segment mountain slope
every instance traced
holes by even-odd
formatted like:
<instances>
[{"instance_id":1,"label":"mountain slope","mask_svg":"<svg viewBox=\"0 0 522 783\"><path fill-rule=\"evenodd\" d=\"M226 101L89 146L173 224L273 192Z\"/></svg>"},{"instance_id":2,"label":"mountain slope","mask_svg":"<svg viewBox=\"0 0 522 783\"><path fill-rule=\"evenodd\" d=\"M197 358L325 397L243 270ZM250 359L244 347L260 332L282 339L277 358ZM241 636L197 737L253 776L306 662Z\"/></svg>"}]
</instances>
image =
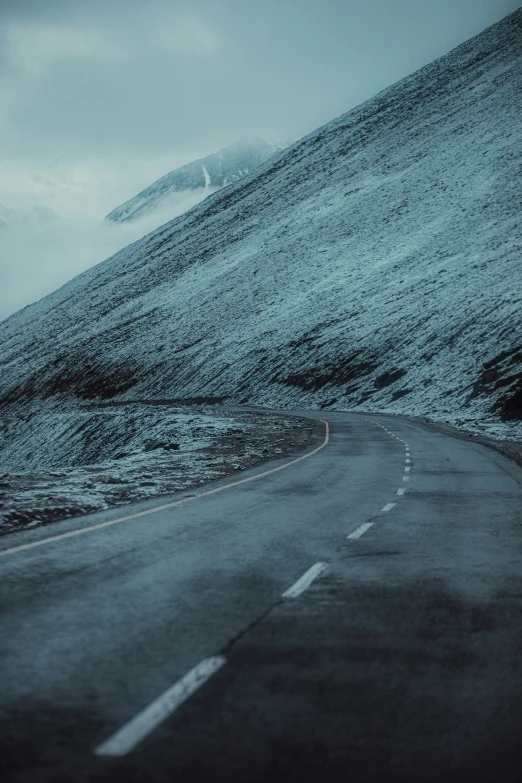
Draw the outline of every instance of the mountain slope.
<instances>
[{"instance_id":1,"label":"mountain slope","mask_svg":"<svg viewBox=\"0 0 522 783\"><path fill-rule=\"evenodd\" d=\"M434 414L522 418L522 298L520 206L521 202L522 129L520 107L522 10L275 156L243 180L212 195L194 209L79 276L54 293L1 323L0 395L5 403L44 397L67 399L121 395L127 398L216 396L283 405L336 405Z\"/></svg>"},{"instance_id":2,"label":"mountain slope","mask_svg":"<svg viewBox=\"0 0 522 783\"><path fill-rule=\"evenodd\" d=\"M206 157L187 164L165 175L131 199L109 213L104 219L115 222L123 222L136 219L157 209L176 193L186 193L199 190L205 195L204 190L220 188L239 180L251 172L276 152L282 149L287 145L278 145L256 138L248 138L240 141Z\"/></svg>"}]
</instances>

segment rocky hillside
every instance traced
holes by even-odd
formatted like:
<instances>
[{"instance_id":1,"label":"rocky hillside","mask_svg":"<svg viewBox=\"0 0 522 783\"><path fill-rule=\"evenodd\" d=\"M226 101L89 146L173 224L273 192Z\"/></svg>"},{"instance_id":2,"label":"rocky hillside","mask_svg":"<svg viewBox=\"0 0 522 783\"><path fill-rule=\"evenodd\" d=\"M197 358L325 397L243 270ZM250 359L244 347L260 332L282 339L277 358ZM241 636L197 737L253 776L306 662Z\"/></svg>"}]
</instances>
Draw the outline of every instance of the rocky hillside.
<instances>
[{"instance_id":1,"label":"rocky hillside","mask_svg":"<svg viewBox=\"0 0 522 783\"><path fill-rule=\"evenodd\" d=\"M240 180L277 152L287 145L275 144L256 138L248 138L240 141L206 157L185 165L165 175L134 197L112 211L105 219L114 222L123 222L137 219L166 205L174 194L186 194L200 190L202 198L219 188Z\"/></svg>"},{"instance_id":2,"label":"rocky hillside","mask_svg":"<svg viewBox=\"0 0 522 783\"><path fill-rule=\"evenodd\" d=\"M522 115L520 110L522 11L518 12L280 153L235 184L222 189L191 210L0 324L0 394L4 404L54 397L63 404L70 399L214 396L282 406L317 405L513 420L522 418L522 238L521 221Z\"/></svg>"}]
</instances>

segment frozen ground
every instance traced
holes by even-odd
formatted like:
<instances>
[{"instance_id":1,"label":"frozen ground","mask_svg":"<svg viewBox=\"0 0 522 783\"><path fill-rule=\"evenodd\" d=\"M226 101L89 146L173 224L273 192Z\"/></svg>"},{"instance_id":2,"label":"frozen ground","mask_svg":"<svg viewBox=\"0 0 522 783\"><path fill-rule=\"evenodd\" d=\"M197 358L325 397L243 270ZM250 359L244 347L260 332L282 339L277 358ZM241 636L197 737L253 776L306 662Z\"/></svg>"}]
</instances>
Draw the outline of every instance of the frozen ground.
<instances>
[{"instance_id":1,"label":"frozen ground","mask_svg":"<svg viewBox=\"0 0 522 783\"><path fill-rule=\"evenodd\" d=\"M5 411L27 408L51 400L62 406L88 400L214 397L275 407L329 407L378 410L424 416L469 427L488 427L496 437L519 437L522 418L522 227L522 115L520 108L522 13L521 9L494 27L273 157L241 181L223 188L189 211L0 324L0 403Z\"/></svg>"},{"instance_id":2,"label":"frozen ground","mask_svg":"<svg viewBox=\"0 0 522 783\"><path fill-rule=\"evenodd\" d=\"M208 407L134 404L58 412L52 410L36 413L12 414L0 420L0 535L25 527L32 527L61 519L163 494L186 490L230 473L235 473L273 457L280 457L306 447L312 431L311 423L293 417L235 412L214 412Z\"/></svg>"}]
</instances>

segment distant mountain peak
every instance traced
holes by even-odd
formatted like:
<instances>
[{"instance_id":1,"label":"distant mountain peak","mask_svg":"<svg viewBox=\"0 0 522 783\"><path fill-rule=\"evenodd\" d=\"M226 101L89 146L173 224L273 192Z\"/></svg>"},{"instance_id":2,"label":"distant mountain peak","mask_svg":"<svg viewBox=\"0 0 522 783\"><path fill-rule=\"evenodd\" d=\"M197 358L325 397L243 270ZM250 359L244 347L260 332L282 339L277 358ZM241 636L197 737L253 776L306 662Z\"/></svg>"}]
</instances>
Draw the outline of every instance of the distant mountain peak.
<instances>
[{"instance_id":1,"label":"distant mountain peak","mask_svg":"<svg viewBox=\"0 0 522 783\"><path fill-rule=\"evenodd\" d=\"M135 196L113 210L106 216L106 220L120 223L134 220L156 210L167 202L176 193L189 193L200 190L203 198L210 189L215 190L238 181L247 175L273 155L289 145L290 141L270 141L255 137L246 137L205 157L184 165L170 172L154 182Z\"/></svg>"}]
</instances>

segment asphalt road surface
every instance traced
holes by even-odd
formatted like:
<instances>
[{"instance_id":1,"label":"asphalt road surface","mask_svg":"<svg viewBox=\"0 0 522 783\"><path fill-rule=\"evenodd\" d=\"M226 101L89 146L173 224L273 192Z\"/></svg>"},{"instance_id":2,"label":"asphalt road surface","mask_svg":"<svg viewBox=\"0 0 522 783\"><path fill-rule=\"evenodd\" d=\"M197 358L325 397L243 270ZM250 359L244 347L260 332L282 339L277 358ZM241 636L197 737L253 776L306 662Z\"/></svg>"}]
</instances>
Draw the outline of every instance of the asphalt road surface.
<instances>
[{"instance_id":1,"label":"asphalt road surface","mask_svg":"<svg viewBox=\"0 0 522 783\"><path fill-rule=\"evenodd\" d=\"M202 488L207 494L172 505L179 497L142 503L5 537L0 541L1 649L0 765L2 781L70 783L74 781L191 781L241 783L264 781L416 781L518 781L522 762L522 469L487 447L402 418L333 412L320 414L330 426L317 421L313 455L273 472L287 458ZM228 483L263 473L258 479L223 488Z\"/></svg>"}]
</instances>

